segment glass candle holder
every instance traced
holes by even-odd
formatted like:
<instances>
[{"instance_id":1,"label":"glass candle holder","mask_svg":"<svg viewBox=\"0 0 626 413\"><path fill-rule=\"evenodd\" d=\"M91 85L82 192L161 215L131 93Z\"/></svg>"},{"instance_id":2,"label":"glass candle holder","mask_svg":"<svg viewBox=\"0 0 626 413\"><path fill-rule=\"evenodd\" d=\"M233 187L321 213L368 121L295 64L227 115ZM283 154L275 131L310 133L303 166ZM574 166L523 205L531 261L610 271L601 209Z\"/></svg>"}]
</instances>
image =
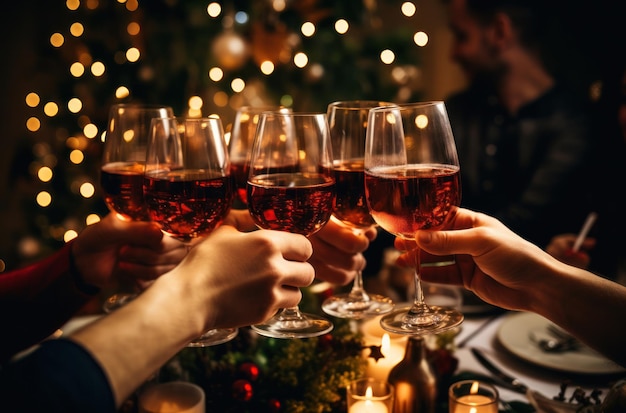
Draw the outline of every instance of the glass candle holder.
<instances>
[{"instance_id":1,"label":"glass candle holder","mask_svg":"<svg viewBox=\"0 0 626 413\"><path fill-rule=\"evenodd\" d=\"M451 385L449 389L449 413L498 413L498 403L499 397L497 389L492 385L484 382L473 380L466 380L457 382Z\"/></svg>"},{"instance_id":2,"label":"glass candle holder","mask_svg":"<svg viewBox=\"0 0 626 413\"><path fill-rule=\"evenodd\" d=\"M347 387L347 403L348 413L392 413L393 409L394 395L394 389L392 385L385 381L372 378L365 378L353 381Z\"/></svg>"},{"instance_id":3,"label":"glass candle holder","mask_svg":"<svg viewBox=\"0 0 626 413\"><path fill-rule=\"evenodd\" d=\"M179 381L173 381L156 384L149 387L140 394L139 399L139 413L205 413L205 394L202 388L192 383Z\"/></svg>"}]
</instances>

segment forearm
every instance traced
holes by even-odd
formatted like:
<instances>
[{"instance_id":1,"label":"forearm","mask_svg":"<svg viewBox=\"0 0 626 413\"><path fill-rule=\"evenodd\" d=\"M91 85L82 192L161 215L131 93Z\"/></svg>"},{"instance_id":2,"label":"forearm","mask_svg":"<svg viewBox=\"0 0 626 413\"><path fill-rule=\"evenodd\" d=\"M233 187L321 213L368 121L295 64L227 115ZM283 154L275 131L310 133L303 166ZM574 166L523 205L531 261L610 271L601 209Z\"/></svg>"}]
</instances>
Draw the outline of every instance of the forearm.
<instances>
[{"instance_id":1,"label":"forearm","mask_svg":"<svg viewBox=\"0 0 626 413\"><path fill-rule=\"evenodd\" d=\"M172 282L174 277L182 275L175 273L169 273L158 280L135 300L113 313L99 320L87 328L75 333L71 338L85 347L101 365L107 376L113 393L118 406L153 373L184 347L187 343L203 331L205 317L197 304L191 301L192 294L181 289L184 283ZM171 305L174 301L181 305Z\"/></svg>"},{"instance_id":2,"label":"forearm","mask_svg":"<svg viewBox=\"0 0 626 413\"><path fill-rule=\"evenodd\" d=\"M90 300L93 296L79 289L72 274L71 255L70 243L56 253L40 262L18 270L0 276L0 325L7 338L0 345L0 358L3 360L17 352L37 343L51 334L65 322L78 310Z\"/></svg>"},{"instance_id":3,"label":"forearm","mask_svg":"<svg viewBox=\"0 0 626 413\"><path fill-rule=\"evenodd\" d=\"M529 287L536 290L536 299L529 309L549 319L572 334L591 347L622 365L626 366L626 331L622 328L624 315L626 314L626 287L586 271L563 264L557 263L552 272L541 278L547 281L539 285Z\"/></svg>"}]
</instances>

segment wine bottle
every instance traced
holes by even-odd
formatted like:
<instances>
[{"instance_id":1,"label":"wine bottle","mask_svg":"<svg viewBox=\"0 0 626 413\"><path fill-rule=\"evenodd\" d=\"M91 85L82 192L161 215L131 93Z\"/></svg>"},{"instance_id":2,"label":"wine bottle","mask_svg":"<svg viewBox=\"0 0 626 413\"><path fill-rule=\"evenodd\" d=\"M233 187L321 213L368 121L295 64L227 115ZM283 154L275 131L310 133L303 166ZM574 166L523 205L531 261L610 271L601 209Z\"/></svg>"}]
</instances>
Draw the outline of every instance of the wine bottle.
<instances>
[{"instance_id":1,"label":"wine bottle","mask_svg":"<svg viewBox=\"0 0 626 413\"><path fill-rule=\"evenodd\" d=\"M405 355L402 361L392 368L389 374L388 381L395 387L394 413L412 413L416 412L425 413L434 413L436 400L436 377L433 369L427 359L426 350L426 346L423 338L418 336L411 336L407 341Z\"/></svg>"}]
</instances>

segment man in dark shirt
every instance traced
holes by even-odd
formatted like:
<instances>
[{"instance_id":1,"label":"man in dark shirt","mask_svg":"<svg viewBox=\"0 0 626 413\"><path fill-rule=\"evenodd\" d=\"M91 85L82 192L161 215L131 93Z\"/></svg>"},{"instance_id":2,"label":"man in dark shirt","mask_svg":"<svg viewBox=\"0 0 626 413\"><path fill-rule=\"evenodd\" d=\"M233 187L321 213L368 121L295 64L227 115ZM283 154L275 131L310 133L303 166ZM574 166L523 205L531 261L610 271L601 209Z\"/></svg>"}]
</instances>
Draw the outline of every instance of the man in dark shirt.
<instances>
[{"instance_id":1,"label":"man in dark shirt","mask_svg":"<svg viewBox=\"0 0 626 413\"><path fill-rule=\"evenodd\" d=\"M447 7L449 22L453 35L452 58L462 69L469 83L468 88L450 97L446 103L457 145L462 173L462 205L495 216L520 235L544 248L553 235L564 232L577 232L589 210L588 188L584 182L588 174L594 142L589 138L589 115L585 102L559 84L545 63L542 46L547 42L543 20L548 14L545 3L532 0L448 0Z\"/></svg>"}]
</instances>

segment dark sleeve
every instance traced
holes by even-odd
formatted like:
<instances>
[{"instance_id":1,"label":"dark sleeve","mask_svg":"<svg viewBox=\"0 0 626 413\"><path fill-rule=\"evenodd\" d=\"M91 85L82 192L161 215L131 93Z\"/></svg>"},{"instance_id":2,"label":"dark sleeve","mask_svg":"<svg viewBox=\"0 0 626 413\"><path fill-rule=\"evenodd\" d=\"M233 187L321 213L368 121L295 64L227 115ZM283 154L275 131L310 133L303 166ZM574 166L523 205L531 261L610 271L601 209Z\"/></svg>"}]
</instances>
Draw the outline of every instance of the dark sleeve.
<instances>
[{"instance_id":1,"label":"dark sleeve","mask_svg":"<svg viewBox=\"0 0 626 413\"><path fill-rule=\"evenodd\" d=\"M36 344L50 335L91 299L95 290L89 291L77 285L77 275L73 269L70 242L52 256L26 267L0 275L0 330L3 336L0 342L0 364L18 352Z\"/></svg>"},{"instance_id":2,"label":"dark sleeve","mask_svg":"<svg viewBox=\"0 0 626 413\"><path fill-rule=\"evenodd\" d=\"M0 371L0 398L3 408L7 408L6 412L89 413L116 412L114 398L109 383L103 370L91 355L77 343L64 339L45 341L41 346L31 353L8 365Z\"/></svg>"}]
</instances>

